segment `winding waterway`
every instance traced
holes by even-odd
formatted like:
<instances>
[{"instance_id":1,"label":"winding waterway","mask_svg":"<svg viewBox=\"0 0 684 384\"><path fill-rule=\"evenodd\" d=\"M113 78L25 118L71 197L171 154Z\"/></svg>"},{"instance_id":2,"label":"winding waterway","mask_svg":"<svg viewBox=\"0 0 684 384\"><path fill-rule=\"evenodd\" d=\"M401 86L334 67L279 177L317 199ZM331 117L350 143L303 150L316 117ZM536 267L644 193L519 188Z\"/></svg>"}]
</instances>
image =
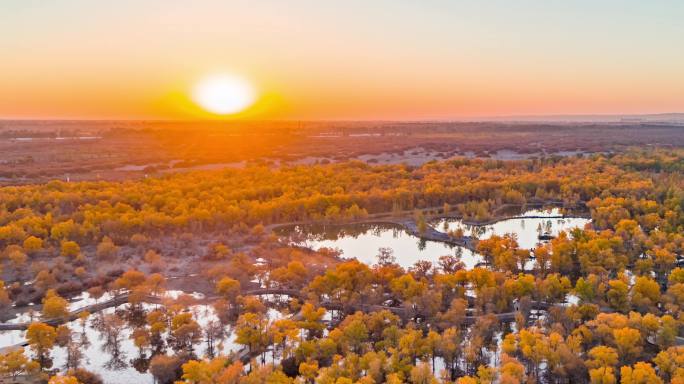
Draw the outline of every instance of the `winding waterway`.
<instances>
[{"instance_id":1,"label":"winding waterway","mask_svg":"<svg viewBox=\"0 0 684 384\"><path fill-rule=\"evenodd\" d=\"M413 234L401 225L384 223L364 223L337 225L293 225L275 228L274 232L294 244L314 249L327 248L339 249L343 258L355 258L370 265L376 263L380 249L391 249L397 263L406 268L421 260L437 262L440 256L451 255L459 257L467 269L471 269L482 261L482 256L464 247L435 241L426 241ZM78 319L67 324L77 338L85 337L89 343L81 348L84 355L82 366L101 375L106 383L150 383L154 382L130 336L134 326L127 323L120 330L119 354L115 355L109 350L97 321L101 316L119 312L123 316L122 310L127 304L91 315L84 327ZM432 220L429 224L439 231L447 232L461 228L466 236L476 236L482 239L492 235L515 234L521 247L533 249L539 242L539 233L546 233L555 237L559 232L587 225L591 219L576 217L563 217L559 209L526 211L513 218L503 220L487 225L468 225L459 219L445 218ZM218 319L212 305L190 305L186 310L192 312L196 320L203 326ZM225 354L238 351L241 346L235 343L234 326L228 325L226 335L217 347L218 352ZM24 331L0 331L0 347L16 345L24 341ZM66 348L56 347L52 351L53 367L62 368L66 362ZM95 299L85 293L70 302L70 310L95 303ZM7 323L18 323L34 320L29 313L23 313ZM268 318L278 318L289 315L269 307ZM195 351L199 357L206 354L206 345L198 344ZM167 295L172 297L182 292L169 291ZM146 309L152 309L156 304L143 304ZM98 300L104 300L110 296L106 295Z\"/></svg>"},{"instance_id":2,"label":"winding waterway","mask_svg":"<svg viewBox=\"0 0 684 384\"><path fill-rule=\"evenodd\" d=\"M80 367L99 374L107 384L152 383L156 382L147 369L151 352L141 354L131 337L135 321L126 321L129 304L108 308L90 316L83 325L79 319L64 324L72 331L72 340L80 344L79 348L83 356L80 362ZM227 355L239 351L244 347L237 343L233 324L224 325L225 335L215 342L215 354ZM213 306L205 304L187 306L183 311L192 313L194 318L203 329L211 322L220 322L219 318ZM113 348L101 326L103 317L115 314L124 321L117 331L117 347ZM25 342L25 331L0 331L0 349ZM52 368L63 371L67 361L67 348L56 346L51 350ZM282 311L268 304L266 317L271 320L283 318L292 314ZM198 356L208 355L207 346L203 341L195 344L194 353ZM94 300L85 294L83 298L71 304L69 309L75 309L80 305L91 304ZM13 323L32 320L29 314L25 312L7 323ZM142 308L147 314L161 305L143 303ZM180 291L167 291L165 296L171 298L185 293ZM163 336L164 341L169 338L168 330ZM272 355L266 354L267 362L271 361ZM270 296L266 298L269 302L274 298ZM198 294L188 293L196 298ZM172 353L171 348L166 346L167 350ZM31 355L26 347L27 355ZM38 315L33 320L38 320Z\"/></svg>"}]
</instances>

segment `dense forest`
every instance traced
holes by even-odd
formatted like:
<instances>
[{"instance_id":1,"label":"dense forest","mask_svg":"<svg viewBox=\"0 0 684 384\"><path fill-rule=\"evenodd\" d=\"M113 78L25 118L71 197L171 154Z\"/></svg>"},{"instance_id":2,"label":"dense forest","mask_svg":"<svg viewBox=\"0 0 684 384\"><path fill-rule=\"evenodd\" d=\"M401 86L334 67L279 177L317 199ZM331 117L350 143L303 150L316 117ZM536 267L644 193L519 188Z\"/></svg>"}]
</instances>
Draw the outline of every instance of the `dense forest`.
<instances>
[{"instance_id":1,"label":"dense forest","mask_svg":"<svg viewBox=\"0 0 684 384\"><path fill-rule=\"evenodd\" d=\"M419 165L371 165L356 160L331 164L273 167L255 165L241 169L180 173L123 181L52 182L0 188L0 312L7 322L30 303L41 303L24 328L26 345L0 347L0 373L7 381L36 379L58 384L103 382L97 373L84 369L83 343L88 323L98 330L115 363L126 327L139 353L132 365L141 372L150 372L159 383L466 383L684 383L684 268L679 267L684 255L684 150L663 148L569 157L554 156L514 161L456 158ZM499 219L506 207L545 204L587 211L592 225L562 233L532 249L522 249L513 234L475 239L467 244L485 259L481 265L467 270L457 256L448 255L405 268L397 264L390 250L380 250L376 264L368 265L330 249L313 250L288 244L270 231L276 224L370 222L379 218L410 218L421 232L426 231L425 217L454 216L475 224ZM163 292L190 268L210 288L203 299L217 317L206 322L187 308L198 300L186 295L170 298ZM70 312L68 299L85 291L97 300L91 311ZM243 349L223 355L221 347L229 332ZM54 366L52 356L57 347L67 352L64 366ZM96 304L118 299L115 312L105 312ZM273 306L287 315L276 317L268 313ZM457 242L462 234L449 233Z\"/></svg>"}]
</instances>

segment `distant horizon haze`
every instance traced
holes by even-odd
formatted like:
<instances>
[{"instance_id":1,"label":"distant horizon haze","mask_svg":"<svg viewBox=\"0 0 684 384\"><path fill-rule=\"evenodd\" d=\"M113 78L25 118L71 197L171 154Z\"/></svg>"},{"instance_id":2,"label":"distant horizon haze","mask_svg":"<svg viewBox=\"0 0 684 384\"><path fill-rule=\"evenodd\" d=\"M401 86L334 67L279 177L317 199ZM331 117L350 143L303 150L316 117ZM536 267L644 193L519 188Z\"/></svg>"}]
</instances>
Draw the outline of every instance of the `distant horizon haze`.
<instances>
[{"instance_id":1,"label":"distant horizon haze","mask_svg":"<svg viewBox=\"0 0 684 384\"><path fill-rule=\"evenodd\" d=\"M285 123L336 123L466 123L490 122L495 123L584 123L588 124L595 123L663 123L684 124L684 112L675 112L671 113L647 114L630 114L626 115L616 114L607 114L533 115L487 116L473 117L466 117L458 119L320 119L252 119L247 118L237 119L224 118L206 119L147 119L125 118L18 118L6 118L0 117L0 122L133 122L186 123L201 122L212 123L258 123L262 122Z\"/></svg>"}]
</instances>

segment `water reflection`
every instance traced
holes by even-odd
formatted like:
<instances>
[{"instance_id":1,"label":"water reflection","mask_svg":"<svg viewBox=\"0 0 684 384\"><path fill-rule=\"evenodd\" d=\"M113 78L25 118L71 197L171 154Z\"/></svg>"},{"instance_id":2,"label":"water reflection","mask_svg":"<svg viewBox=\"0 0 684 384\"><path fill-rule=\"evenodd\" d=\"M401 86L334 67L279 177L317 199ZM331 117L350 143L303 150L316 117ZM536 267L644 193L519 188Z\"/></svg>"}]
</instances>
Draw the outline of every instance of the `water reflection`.
<instances>
[{"instance_id":1,"label":"water reflection","mask_svg":"<svg viewBox=\"0 0 684 384\"><path fill-rule=\"evenodd\" d=\"M280 227L274 232L287 238L294 244L313 249L328 248L340 250L344 258L355 258L370 265L377 263L386 249L391 249L397 263L406 268L421 260L437 263L440 256L450 255L459 257L467 269L471 269L483 260L482 256L468 249L439 242L426 241L410 234L401 226L393 224L375 223L321 225L299 225ZM483 239L495 234L501 236L507 233L516 234L520 248L532 249L540 243L540 236L552 237L557 236L559 232L583 227L592 220L576 217L560 217L563 213L559 208L544 210L530 210L514 213L522 217L499 221L490 225L465 225L461 219L439 219L430 223L435 229L445 232L454 231L459 228L463 231L463 235L472 236Z\"/></svg>"},{"instance_id":2,"label":"water reflection","mask_svg":"<svg viewBox=\"0 0 684 384\"><path fill-rule=\"evenodd\" d=\"M436 263L440 256L450 255L459 257L469 270L482 260L481 256L467 249L439 242L426 241L410 234L400 226L389 224L353 224L351 225L299 225L279 228L276 232L281 235L289 236L293 243L313 249L328 248L340 250L344 258L355 258L370 265L377 263L380 250L387 247L392 250L397 263L404 267L411 267L416 261L425 260Z\"/></svg>"},{"instance_id":3,"label":"water reflection","mask_svg":"<svg viewBox=\"0 0 684 384\"><path fill-rule=\"evenodd\" d=\"M149 344L143 347L136 346L134 335L139 326L143 325L147 314L161 306L156 304L141 304L134 306L127 304L114 308L109 308L85 318L66 323L70 331L64 342L58 344L50 351L51 367L65 371L69 368L80 367L99 374L106 383L120 384L135 383L154 383L154 378L147 370L152 354L167 353L167 349L175 347L168 330L163 332L157 340L152 336ZM243 347L235 342L234 324L221 322L215 308L211 305L191 305L183 311L193 314L193 319L201 326L202 336L192 343L191 353L198 357L209 357L219 355L228 355L232 352L237 352ZM266 317L271 321L291 315L286 309L286 300L270 295L261 298L267 306ZM25 331L0 332L0 348L18 344L24 340ZM27 347L26 353L31 354Z\"/></svg>"},{"instance_id":4,"label":"water reflection","mask_svg":"<svg viewBox=\"0 0 684 384\"><path fill-rule=\"evenodd\" d=\"M521 218L508 219L499 221L490 225L480 226L464 224L461 219L441 219L430 224L443 231L455 231L460 228L464 235L477 237L481 239L496 235L502 236L507 233L512 233L516 235L518 243L521 248L531 249L537 246L540 241L539 236L555 237L562 231L569 231L574 228L582 228L591 221L591 219L575 217L557 217L563 215L558 208L550 210L542 211L536 210L528 211L523 213Z\"/></svg>"}]
</instances>

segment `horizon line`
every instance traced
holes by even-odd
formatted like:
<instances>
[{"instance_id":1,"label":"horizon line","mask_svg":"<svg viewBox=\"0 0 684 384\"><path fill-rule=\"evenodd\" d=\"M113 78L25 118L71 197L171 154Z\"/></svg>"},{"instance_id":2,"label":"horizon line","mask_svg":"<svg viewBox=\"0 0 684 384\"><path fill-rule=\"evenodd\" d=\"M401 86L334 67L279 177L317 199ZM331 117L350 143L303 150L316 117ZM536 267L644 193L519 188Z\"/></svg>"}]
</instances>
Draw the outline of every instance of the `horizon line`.
<instances>
[{"instance_id":1,"label":"horizon line","mask_svg":"<svg viewBox=\"0 0 684 384\"><path fill-rule=\"evenodd\" d=\"M662 112L658 113L587 113L565 114L524 114L464 117L460 118L435 118L413 119L358 119L348 118L338 119L334 118L328 119L297 119L293 118L271 119L257 119L222 117L197 119L160 118L68 118L53 118L23 117L19 118L5 117L0 117L0 122L144 122L167 123L199 122L214 123L264 122L317 123L325 122L350 123L354 122L401 123L442 123L457 122L461 123L474 122L488 122L497 121L501 122L530 121L526 119L535 119L557 121L571 119L589 119L585 122L590 122L594 119L651 117L655 118L669 116L684 119L684 112Z\"/></svg>"}]
</instances>

